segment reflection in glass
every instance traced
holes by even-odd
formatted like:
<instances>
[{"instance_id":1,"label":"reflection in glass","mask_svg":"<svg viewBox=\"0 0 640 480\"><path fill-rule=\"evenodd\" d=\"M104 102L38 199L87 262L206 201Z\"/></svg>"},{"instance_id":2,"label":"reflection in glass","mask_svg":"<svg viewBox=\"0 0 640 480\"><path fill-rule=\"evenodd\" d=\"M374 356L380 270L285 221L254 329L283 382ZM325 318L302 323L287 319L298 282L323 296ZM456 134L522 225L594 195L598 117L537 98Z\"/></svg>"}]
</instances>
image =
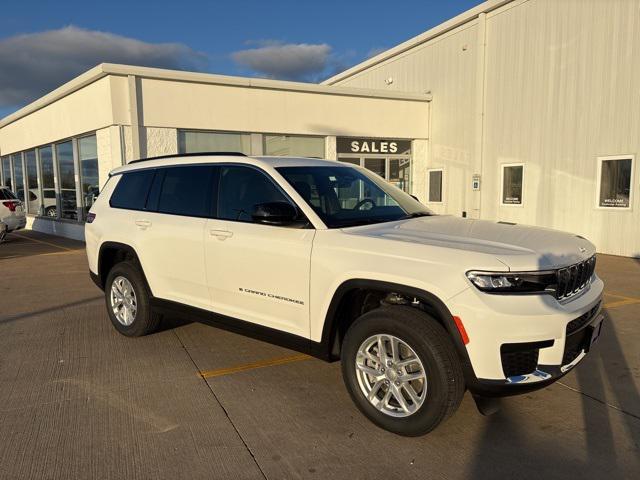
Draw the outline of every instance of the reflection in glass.
<instances>
[{"instance_id":1,"label":"reflection in glass","mask_svg":"<svg viewBox=\"0 0 640 480\"><path fill-rule=\"evenodd\" d=\"M28 214L39 214L40 212L41 201L38 189L38 181L36 155L35 150L29 150L24 153L25 157L28 195L28 201L26 202Z\"/></svg>"},{"instance_id":2,"label":"reflection in glass","mask_svg":"<svg viewBox=\"0 0 640 480\"><path fill-rule=\"evenodd\" d=\"M285 135L264 135L264 151L265 155L282 156L296 156L318 158L324 158L325 154L325 141L324 137L293 136Z\"/></svg>"},{"instance_id":3,"label":"reflection in glass","mask_svg":"<svg viewBox=\"0 0 640 480\"><path fill-rule=\"evenodd\" d=\"M502 204L522 205L522 201L523 165L518 166L507 166L503 167L503 183Z\"/></svg>"},{"instance_id":4,"label":"reflection in glass","mask_svg":"<svg viewBox=\"0 0 640 480\"><path fill-rule=\"evenodd\" d=\"M386 178L386 162L384 158L364 158L364 167L378 175L383 178Z\"/></svg>"},{"instance_id":5,"label":"reflection in glass","mask_svg":"<svg viewBox=\"0 0 640 480\"><path fill-rule=\"evenodd\" d=\"M58 215L57 214L55 189L54 172L53 157L52 146L47 146L38 149L38 154L41 167L42 177L42 189L43 199L42 197L43 215L54 218Z\"/></svg>"},{"instance_id":6,"label":"reflection in glass","mask_svg":"<svg viewBox=\"0 0 640 480\"><path fill-rule=\"evenodd\" d=\"M60 217L66 219L77 220L77 209L75 183L75 174L72 141L56 144L56 155L59 172L61 207L62 211Z\"/></svg>"},{"instance_id":7,"label":"reflection in glass","mask_svg":"<svg viewBox=\"0 0 640 480\"><path fill-rule=\"evenodd\" d=\"M631 178L632 161L631 157L624 159L602 160L600 186L599 207L625 208L629 208L630 204Z\"/></svg>"},{"instance_id":8,"label":"reflection in glass","mask_svg":"<svg viewBox=\"0 0 640 480\"><path fill-rule=\"evenodd\" d=\"M14 177L14 188L13 190L16 195L23 203L25 202L24 181L24 175L22 161L22 157L21 153L16 154L10 155L13 163Z\"/></svg>"},{"instance_id":9,"label":"reflection in glass","mask_svg":"<svg viewBox=\"0 0 640 480\"><path fill-rule=\"evenodd\" d=\"M9 187L13 191L12 185L11 172L10 156L5 156L1 158L3 179L3 186Z\"/></svg>"},{"instance_id":10,"label":"reflection in glass","mask_svg":"<svg viewBox=\"0 0 640 480\"><path fill-rule=\"evenodd\" d=\"M410 186L410 159L398 158L391 158L389 161L389 181L397 187L408 193Z\"/></svg>"},{"instance_id":11,"label":"reflection in glass","mask_svg":"<svg viewBox=\"0 0 640 480\"><path fill-rule=\"evenodd\" d=\"M92 135L78 139L78 146L82 181L83 209L83 216L85 219L87 213L93 204L99 193L99 181L98 168L97 147L96 136Z\"/></svg>"},{"instance_id":12,"label":"reflection in glass","mask_svg":"<svg viewBox=\"0 0 640 480\"><path fill-rule=\"evenodd\" d=\"M180 131L178 140L180 153L208 152L236 152L250 155L250 134L245 133L223 132L191 131Z\"/></svg>"}]
</instances>

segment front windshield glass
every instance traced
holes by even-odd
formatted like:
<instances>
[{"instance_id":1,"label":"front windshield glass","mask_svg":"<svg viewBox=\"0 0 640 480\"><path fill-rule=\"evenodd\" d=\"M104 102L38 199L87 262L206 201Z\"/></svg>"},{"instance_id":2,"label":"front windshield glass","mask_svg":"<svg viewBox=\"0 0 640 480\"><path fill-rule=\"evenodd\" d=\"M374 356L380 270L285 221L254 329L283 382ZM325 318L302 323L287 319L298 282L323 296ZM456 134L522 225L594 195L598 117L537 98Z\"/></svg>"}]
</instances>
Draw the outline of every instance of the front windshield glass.
<instances>
[{"instance_id":1,"label":"front windshield glass","mask_svg":"<svg viewBox=\"0 0 640 480\"><path fill-rule=\"evenodd\" d=\"M433 215L433 213L411 196L364 169L355 167L338 165L338 166L320 166L280 167L276 169L312 208L329 228L337 228L392 221L413 217Z\"/></svg>"}]
</instances>

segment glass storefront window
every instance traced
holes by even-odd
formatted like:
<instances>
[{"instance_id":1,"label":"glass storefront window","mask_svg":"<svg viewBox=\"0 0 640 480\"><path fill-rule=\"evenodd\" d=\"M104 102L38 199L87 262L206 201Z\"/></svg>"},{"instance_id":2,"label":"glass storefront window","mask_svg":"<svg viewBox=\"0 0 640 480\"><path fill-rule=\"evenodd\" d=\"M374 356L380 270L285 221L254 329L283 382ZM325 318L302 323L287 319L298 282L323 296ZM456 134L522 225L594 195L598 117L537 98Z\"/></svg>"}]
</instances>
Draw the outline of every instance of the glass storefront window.
<instances>
[{"instance_id":1,"label":"glass storefront window","mask_svg":"<svg viewBox=\"0 0 640 480\"><path fill-rule=\"evenodd\" d=\"M43 213L45 216L54 218L57 216L57 212L54 175L53 152L51 146L38 148L38 154L42 175L42 199Z\"/></svg>"},{"instance_id":2,"label":"glass storefront window","mask_svg":"<svg viewBox=\"0 0 640 480\"><path fill-rule=\"evenodd\" d=\"M41 201L38 189L38 178L36 156L35 150L31 150L24 152L26 171L27 196L25 196L26 200L27 212L31 214L40 214L40 209Z\"/></svg>"},{"instance_id":3,"label":"glass storefront window","mask_svg":"<svg viewBox=\"0 0 640 480\"><path fill-rule=\"evenodd\" d=\"M391 158L389 161L389 182L404 191L408 193L410 189L410 160L402 158Z\"/></svg>"},{"instance_id":4,"label":"glass storefront window","mask_svg":"<svg viewBox=\"0 0 640 480\"><path fill-rule=\"evenodd\" d=\"M297 156L319 158L324 158L325 154L325 141L324 137L295 136L283 135L264 135L264 154L275 156Z\"/></svg>"},{"instance_id":5,"label":"glass storefront window","mask_svg":"<svg viewBox=\"0 0 640 480\"><path fill-rule=\"evenodd\" d=\"M250 134L246 133L224 132L190 131L185 131L178 132L178 141L179 153L214 152L237 152L250 155Z\"/></svg>"},{"instance_id":6,"label":"glass storefront window","mask_svg":"<svg viewBox=\"0 0 640 480\"><path fill-rule=\"evenodd\" d=\"M14 179L14 188L13 190L17 197L25 204L25 197L24 176L22 160L22 156L21 152L16 154L12 154L11 157L13 165Z\"/></svg>"},{"instance_id":7,"label":"glass storefront window","mask_svg":"<svg viewBox=\"0 0 640 480\"><path fill-rule=\"evenodd\" d=\"M86 218L86 214L93 204L99 193L99 180L98 169L97 146L96 135L84 137L78 139L78 151L80 163L81 175L81 188L82 194L83 218Z\"/></svg>"},{"instance_id":8,"label":"glass storefront window","mask_svg":"<svg viewBox=\"0 0 640 480\"><path fill-rule=\"evenodd\" d=\"M77 202L76 197L75 172L72 141L68 141L56 145L56 154L60 184L60 198L61 212L60 217L66 219L77 220Z\"/></svg>"},{"instance_id":9,"label":"glass storefront window","mask_svg":"<svg viewBox=\"0 0 640 480\"><path fill-rule=\"evenodd\" d=\"M386 178L386 163L385 158L364 158L364 167L382 177L382 178Z\"/></svg>"},{"instance_id":10,"label":"glass storefront window","mask_svg":"<svg viewBox=\"0 0 640 480\"><path fill-rule=\"evenodd\" d=\"M13 191L12 184L11 165L11 161L9 156L5 156L1 158L2 170L3 186L9 187Z\"/></svg>"}]
</instances>

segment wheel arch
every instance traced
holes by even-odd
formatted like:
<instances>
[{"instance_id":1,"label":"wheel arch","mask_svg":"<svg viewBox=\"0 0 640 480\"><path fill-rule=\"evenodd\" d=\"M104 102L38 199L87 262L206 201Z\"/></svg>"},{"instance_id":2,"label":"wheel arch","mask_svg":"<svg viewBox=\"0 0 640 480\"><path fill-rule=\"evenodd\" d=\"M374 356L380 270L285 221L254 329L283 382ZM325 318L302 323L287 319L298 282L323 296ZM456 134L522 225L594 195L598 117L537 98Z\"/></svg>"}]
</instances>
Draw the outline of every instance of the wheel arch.
<instances>
[{"instance_id":1,"label":"wheel arch","mask_svg":"<svg viewBox=\"0 0 640 480\"><path fill-rule=\"evenodd\" d=\"M468 353L451 313L445 304L439 297L428 291L414 287L385 281L366 279L351 279L342 283L335 291L326 313L322 334L321 342L326 352L326 357L330 360L335 360L339 358L342 339L340 329L341 325L344 320L349 307L348 303L355 293L361 291L374 291L394 293L418 300L427 307L426 312L432 315L445 329L452 341L461 360L466 377L469 373L473 375L472 371L468 371L471 367Z\"/></svg>"},{"instance_id":2,"label":"wheel arch","mask_svg":"<svg viewBox=\"0 0 640 480\"><path fill-rule=\"evenodd\" d=\"M102 243L99 250L98 261L98 270L96 278L100 288L104 289L108 274L112 267L119 262L127 260L132 260L138 265L148 289L149 287L147 280L138 255L134 248L130 245L118 242L108 241Z\"/></svg>"}]
</instances>

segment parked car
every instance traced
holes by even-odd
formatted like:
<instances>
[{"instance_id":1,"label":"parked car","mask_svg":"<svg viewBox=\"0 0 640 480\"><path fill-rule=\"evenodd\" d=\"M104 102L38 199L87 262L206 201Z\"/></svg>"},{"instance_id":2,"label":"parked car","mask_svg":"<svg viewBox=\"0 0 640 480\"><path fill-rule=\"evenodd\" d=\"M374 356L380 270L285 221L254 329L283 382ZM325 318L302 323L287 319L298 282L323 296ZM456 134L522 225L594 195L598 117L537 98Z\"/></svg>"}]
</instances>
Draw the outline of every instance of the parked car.
<instances>
[{"instance_id":1,"label":"parked car","mask_svg":"<svg viewBox=\"0 0 640 480\"><path fill-rule=\"evenodd\" d=\"M108 314L115 329L127 336L141 336L155 331L163 314L181 312L199 320L306 352L327 361L340 360L345 385L357 407L374 423L397 434L412 436L427 433L456 411L467 388L484 414L495 406L491 398L529 392L557 381L586 357L602 328L601 302L604 282L595 274L595 247L588 240L573 234L515 224L436 215L414 198L363 168L331 161L297 158L202 154L137 161L114 170L88 215L85 231L87 254L92 280L104 290Z\"/></svg>"},{"instance_id":2,"label":"parked car","mask_svg":"<svg viewBox=\"0 0 640 480\"><path fill-rule=\"evenodd\" d=\"M7 232L18 230L26 227L26 216L24 210L23 204L8 187L0 186L0 222L4 223L7 227Z\"/></svg>"}]
</instances>

